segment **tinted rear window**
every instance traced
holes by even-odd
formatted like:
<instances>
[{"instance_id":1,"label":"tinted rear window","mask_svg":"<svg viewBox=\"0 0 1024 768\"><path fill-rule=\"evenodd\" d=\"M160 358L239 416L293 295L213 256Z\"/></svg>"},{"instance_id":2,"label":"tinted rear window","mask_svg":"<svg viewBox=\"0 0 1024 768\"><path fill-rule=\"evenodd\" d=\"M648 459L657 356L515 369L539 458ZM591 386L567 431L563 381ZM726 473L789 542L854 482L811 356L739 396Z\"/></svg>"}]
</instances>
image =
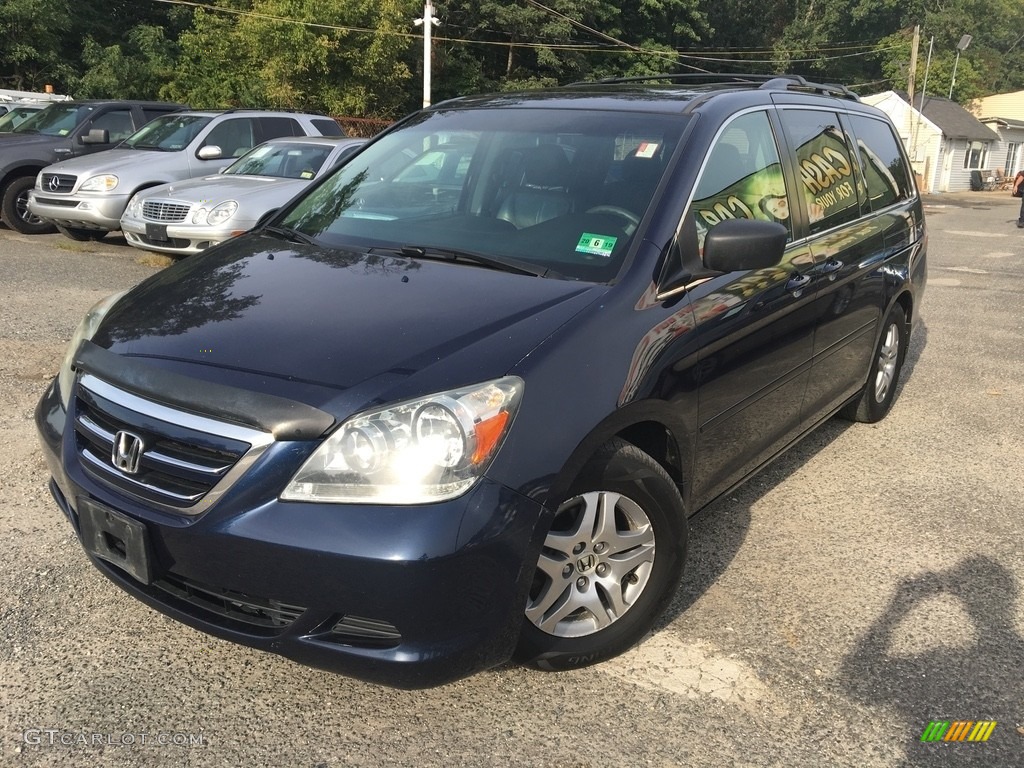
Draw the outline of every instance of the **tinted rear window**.
<instances>
[{"instance_id":1,"label":"tinted rear window","mask_svg":"<svg viewBox=\"0 0 1024 768\"><path fill-rule=\"evenodd\" d=\"M321 135L328 136L340 136L344 134L337 122L331 119L325 118L320 119L314 119L312 122Z\"/></svg>"}]
</instances>

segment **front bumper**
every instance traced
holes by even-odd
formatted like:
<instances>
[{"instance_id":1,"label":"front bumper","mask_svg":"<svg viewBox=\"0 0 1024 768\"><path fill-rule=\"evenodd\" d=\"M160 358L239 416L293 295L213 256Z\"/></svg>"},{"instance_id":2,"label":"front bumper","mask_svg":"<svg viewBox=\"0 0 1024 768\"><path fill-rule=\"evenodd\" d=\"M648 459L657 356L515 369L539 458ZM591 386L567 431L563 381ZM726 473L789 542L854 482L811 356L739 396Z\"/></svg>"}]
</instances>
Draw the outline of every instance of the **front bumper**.
<instances>
[{"instance_id":1,"label":"front bumper","mask_svg":"<svg viewBox=\"0 0 1024 768\"><path fill-rule=\"evenodd\" d=\"M464 496L446 503L407 507L283 503L275 494L307 453L294 443L273 445L236 485L205 513L193 516L169 514L98 482L83 466L76 445L75 404L69 419L54 383L40 399L35 420L51 475L51 492L82 540L82 510L96 504L143 524L150 563L150 583L144 583L87 548L94 565L121 588L161 612L210 634L349 676L400 688L419 688L442 684L508 660L515 649L539 544L536 534L543 509L530 499L485 479Z\"/></svg>"},{"instance_id":2,"label":"front bumper","mask_svg":"<svg viewBox=\"0 0 1024 768\"><path fill-rule=\"evenodd\" d=\"M113 231L120 229L120 219L129 201L130 195L98 194L79 193L65 195L32 189L29 194L28 208L31 213L49 222L66 227L103 231Z\"/></svg>"},{"instance_id":3,"label":"front bumper","mask_svg":"<svg viewBox=\"0 0 1024 768\"><path fill-rule=\"evenodd\" d=\"M232 219L223 226L215 227L176 223L162 224L158 222L148 222L125 215L121 220L119 225L129 244L143 249L171 254L188 255L196 254L246 231L255 226L256 221L236 221Z\"/></svg>"}]
</instances>

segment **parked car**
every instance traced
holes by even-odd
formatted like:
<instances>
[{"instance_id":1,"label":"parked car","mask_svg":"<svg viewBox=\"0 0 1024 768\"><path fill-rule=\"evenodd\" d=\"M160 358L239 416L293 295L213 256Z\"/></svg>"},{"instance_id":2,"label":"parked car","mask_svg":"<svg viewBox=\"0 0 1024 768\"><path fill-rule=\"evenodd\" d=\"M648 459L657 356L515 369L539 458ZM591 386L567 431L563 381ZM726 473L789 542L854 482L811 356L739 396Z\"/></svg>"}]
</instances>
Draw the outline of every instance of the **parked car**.
<instances>
[{"instance_id":1,"label":"parked car","mask_svg":"<svg viewBox=\"0 0 1024 768\"><path fill-rule=\"evenodd\" d=\"M37 112L43 109L47 104L39 102L13 102L0 105L0 133L9 133L20 124Z\"/></svg>"},{"instance_id":2,"label":"parked car","mask_svg":"<svg viewBox=\"0 0 1024 768\"><path fill-rule=\"evenodd\" d=\"M275 138L256 147L216 175L162 185L141 191L132 198L121 218L121 229L128 243L143 249L181 255L195 254L250 229L268 212L286 203L316 178L326 174L365 143L365 139L307 138Z\"/></svg>"},{"instance_id":3,"label":"parked car","mask_svg":"<svg viewBox=\"0 0 1024 768\"><path fill-rule=\"evenodd\" d=\"M31 214L57 226L59 231L74 240L99 239L120 227L120 218L133 195L145 188L214 173L265 140L285 136L341 135L341 129L335 120L322 115L256 110L229 110L225 111L183 111L157 120L131 135L116 149L101 156L70 160L47 167L37 176L35 188L29 195L28 208Z\"/></svg>"},{"instance_id":4,"label":"parked car","mask_svg":"<svg viewBox=\"0 0 1024 768\"><path fill-rule=\"evenodd\" d=\"M0 215L7 226L21 233L33 234L53 231L53 225L38 218L28 210L29 190L34 186L37 175L43 168L59 161L110 149L154 118L183 109L183 105L163 102L117 101L64 101L52 103L18 125L10 133L0 133Z\"/></svg>"},{"instance_id":5,"label":"parked car","mask_svg":"<svg viewBox=\"0 0 1024 768\"><path fill-rule=\"evenodd\" d=\"M730 75L699 80L673 76L455 99L418 112L383 133L256 228L95 305L72 339L64 364L35 412L56 499L95 566L120 587L161 612L209 633L352 676L401 687L433 686L515 658L545 669L571 669L606 660L640 641L676 592L687 553L687 517L731 490L833 415L874 423L890 412L925 286L927 238L923 207L898 135L885 115L846 89L798 78Z\"/></svg>"}]
</instances>

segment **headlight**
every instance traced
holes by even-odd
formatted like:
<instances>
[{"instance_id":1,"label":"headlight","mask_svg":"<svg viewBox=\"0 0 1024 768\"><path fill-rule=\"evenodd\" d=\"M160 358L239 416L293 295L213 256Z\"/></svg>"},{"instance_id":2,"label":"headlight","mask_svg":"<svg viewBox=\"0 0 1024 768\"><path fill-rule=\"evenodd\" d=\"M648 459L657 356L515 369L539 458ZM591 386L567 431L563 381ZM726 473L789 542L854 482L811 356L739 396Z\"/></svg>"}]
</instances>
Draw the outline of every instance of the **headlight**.
<instances>
[{"instance_id":1,"label":"headlight","mask_svg":"<svg viewBox=\"0 0 1024 768\"><path fill-rule=\"evenodd\" d=\"M235 201L228 201L213 208L209 213L207 217L207 221L208 225L213 226L220 224L228 220L237 211L238 205Z\"/></svg>"},{"instance_id":2,"label":"headlight","mask_svg":"<svg viewBox=\"0 0 1024 768\"><path fill-rule=\"evenodd\" d=\"M206 225L210 211L207 207L201 206L194 212L192 219L192 224L199 225Z\"/></svg>"},{"instance_id":3,"label":"headlight","mask_svg":"<svg viewBox=\"0 0 1024 768\"><path fill-rule=\"evenodd\" d=\"M141 195L134 195L131 199L126 208L126 214L133 218L141 218L142 207L143 203Z\"/></svg>"},{"instance_id":4,"label":"headlight","mask_svg":"<svg viewBox=\"0 0 1024 768\"><path fill-rule=\"evenodd\" d=\"M111 191L117 187L119 177L107 174L93 177L86 180L80 187L80 191L97 191L106 192Z\"/></svg>"},{"instance_id":5,"label":"headlight","mask_svg":"<svg viewBox=\"0 0 1024 768\"><path fill-rule=\"evenodd\" d=\"M67 410L69 405L74 376L72 368L73 360L78 348L83 341L91 339L108 311L127 291L122 291L99 301L88 311L76 330L67 348L63 362L58 375L58 383L63 407Z\"/></svg>"},{"instance_id":6,"label":"headlight","mask_svg":"<svg viewBox=\"0 0 1024 768\"><path fill-rule=\"evenodd\" d=\"M35 188L42 191L42 172L37 174L35 184Z\"/></svg>"},{"instance_id":7,"label":"headlight","mask_svg":"<svg viewBox=\"0 0 1024 768\"><path fill-rule=\"evenodd\" d=\"M524 382L516 377L507 377L474 386L445 392L352 417L333 432L304 463L280 496L282 500L340 503L422 504L455 498L465 492L483 475L509 428L523 393Z\"/></svg>"}]
</instances>

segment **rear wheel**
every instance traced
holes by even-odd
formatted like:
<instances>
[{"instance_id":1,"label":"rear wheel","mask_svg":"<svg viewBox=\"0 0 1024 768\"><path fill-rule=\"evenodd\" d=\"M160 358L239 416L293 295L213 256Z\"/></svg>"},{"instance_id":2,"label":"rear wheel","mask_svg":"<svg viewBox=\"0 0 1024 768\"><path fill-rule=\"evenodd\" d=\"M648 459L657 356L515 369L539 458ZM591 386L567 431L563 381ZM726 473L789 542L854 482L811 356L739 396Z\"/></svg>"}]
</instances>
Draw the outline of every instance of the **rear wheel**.
<instances>
[{"instance_id":1,"label":"rear wheel","mask_svg":"<svg viewBox=\"0 0 1024 768\"><path fill-rule=\"evenodd\" d=\"M34 187L35 177L18 177L8 184L4 191L2 201L0 201L0 210L4 223L14 230L24 234L42 234L54 231L54 226L33 215L28 208L29 191Z\"/></svg>"},{"instance_id":2,"label":"rear wheel","mask_svg":"<svg viewBox=\"0 0 1024 768\"><path fill-rule=\"evenodd\" d=\"M567 500L558 508L540 554L525 613L524 625L517 654L519 659L551 671L591 665L624 652L644 636L672 596L680 578L686 550L687 529L681 496L674 482L658 463L633 445L617 439L608 444L582 471Z\"/></svg>"},{"instance_id":3,"label":"rear wheel","mask_svg":"<svg viewBox=\"0 0 1024 768\"><path fill-rule=\"evenodd\" d=\"M907 347L908 335L906 316L901 306L896 303L889 312L883 324L882 331L872 362L867 383L863 392L859 399L846 406L840 414L845 418L859 422L872 423L879 421L887 415L893 403Z\"/></svg>"},{"instance_id":4,"label":"rear wheel","mask_svg":"<svg viewBox=\"0 0 1024 768\"><path fill-rule=\"evenodd\" d=\"M97 241L101 240L107 235L107 231L103 230L93 230L81 228L76 228L57 225L56 228L60 233L69 238L76 241Z\"/></svg>"}]
</instances>

